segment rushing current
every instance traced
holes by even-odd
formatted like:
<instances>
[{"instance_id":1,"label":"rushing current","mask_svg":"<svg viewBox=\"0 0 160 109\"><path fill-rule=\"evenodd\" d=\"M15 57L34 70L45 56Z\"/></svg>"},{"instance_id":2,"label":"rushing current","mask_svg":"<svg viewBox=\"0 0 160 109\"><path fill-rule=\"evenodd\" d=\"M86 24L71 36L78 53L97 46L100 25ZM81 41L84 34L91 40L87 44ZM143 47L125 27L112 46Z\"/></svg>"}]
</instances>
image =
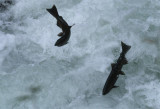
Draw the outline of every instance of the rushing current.
<instances>
[{"instance_id":1,"label":"rushing current","mask_svg":"<svg viewBox=\"0 0 160 109\"><path fill-rule=\"evenodd\" d=\"M14 0L12 4L8 4L5 9L0 9L0 109L160 109L160 0ZM126 56L129 63L122 68L126 76L120 75L116 85L120 87L112 89L110 93L104 96L102 94L102 90L106 80L111 70L111 63L115 63L121 52L121 41L131 46L131 47ZM68 44L61 47L54 46L55 42L60 38L56 35L62 30L56 26L56 19L47 12L45 8L51 8L55 4L60 15L71 25L75 23L71 30L71 36ZM4 0L0 0L0 4L4 2Z\"/></svg>"}]
</instances>

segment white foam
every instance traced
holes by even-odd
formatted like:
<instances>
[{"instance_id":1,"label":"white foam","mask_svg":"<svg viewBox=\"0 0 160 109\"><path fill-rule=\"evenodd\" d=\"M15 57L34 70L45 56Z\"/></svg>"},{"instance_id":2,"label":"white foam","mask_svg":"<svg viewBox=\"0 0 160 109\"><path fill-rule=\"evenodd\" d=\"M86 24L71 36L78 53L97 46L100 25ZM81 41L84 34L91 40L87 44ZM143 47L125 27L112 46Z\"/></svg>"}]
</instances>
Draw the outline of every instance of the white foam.
<instances>
[{"instance_id":1,"label":"white foam","mask_svg":"<svg viewBox=\"0 0 160 109\"><path fill-rule=\"evenodd\" d=\"M139 1L123 0L118 1L114 0L103 0L99 1L95 0L53 0L34 0L30 1L26 0L16 0L15 5L11 6L10 10L3 13L3 16L0 16L0 84L0 109L91 109L121 109L159 109L160 104L159 83L159 70L157 66L159 66L160 49L159 42L159 22L158 7L159 1L155 0L152 1L144 0ZM124 76L120 76L116 84L121 87L112 90L108 95L102 97L102 92L103 86L110 72L111 68L110 64L116 61L121 51L120 41L122 41L132 46L126 56L130 64L124 66L123 70L126 75ZM61 30L56 25L56 19L46 11L46 8L51 8L54 3L57 7L59 14L71 25L75 23L71 30L71 36L68 44L62 47L57 47L53 45L59 37L57 35ZM2 25L6 22L9 22L8 25Z\"/></svg>"}]
</instances>

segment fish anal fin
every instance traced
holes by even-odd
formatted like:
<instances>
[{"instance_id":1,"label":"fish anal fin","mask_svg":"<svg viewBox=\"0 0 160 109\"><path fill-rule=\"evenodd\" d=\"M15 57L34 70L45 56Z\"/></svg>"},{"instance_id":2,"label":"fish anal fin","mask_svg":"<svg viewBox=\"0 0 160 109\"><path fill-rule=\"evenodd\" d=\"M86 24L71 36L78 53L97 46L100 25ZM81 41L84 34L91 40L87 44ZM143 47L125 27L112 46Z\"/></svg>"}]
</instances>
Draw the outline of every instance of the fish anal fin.
<instances>
[{"instance_id":1,"label":"fish anal fin","mask_svg":"<svg viewBox=\"0 0 160 109\"><path fill-rule=\"evenodd\" d=\"M120 71L119 74L124 75L126 74L122 71Z\"/></svg>"},{"instance_id":2,"label":"fish anal fin","mask_svg":"<svg viewBox=\"0 0 160 109\"><path fill-rule=\"evenodd\" d=\"M123 63L123 65L128 64L128 62L126 58L124 58Z\"/></svg>"},{"instance_id":3,"label":"fish anal fin","mask_svg":"<svg viewBox=\"0 0 160 109\"><path fill-rule=\"evenodd\" d=\"M120 86L113 86L113 88L118 88Z\"/></svg>"}]
</instances>

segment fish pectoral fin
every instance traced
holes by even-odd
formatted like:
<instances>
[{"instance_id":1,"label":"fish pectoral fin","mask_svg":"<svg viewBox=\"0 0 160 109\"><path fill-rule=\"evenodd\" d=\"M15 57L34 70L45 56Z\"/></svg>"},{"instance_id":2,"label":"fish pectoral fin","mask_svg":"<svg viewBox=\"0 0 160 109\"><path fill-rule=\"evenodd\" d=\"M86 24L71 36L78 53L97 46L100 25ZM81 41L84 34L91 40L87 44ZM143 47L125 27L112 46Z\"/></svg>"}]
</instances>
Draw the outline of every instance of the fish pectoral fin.
<instances>
[{"instance_id":1,"label":"fish pectoral fin","mask_svg":"<svg viewBox=\"0 0 160 109\"><path fill-rule=\"evenodd\" d=\"M118 88L120 86L113 86L113 88Z\"/></svg>"},{"instance_id":2,"label":"fish pectoral fin","mask_svg":"<svg viewBox=\"0 0 160 109\"><path fill-rule=\"evenodd\" d=\"M124 58L123 63L123 65L128 64L128 62L126 58Z\"/></svg>"},{"instance_id":3,"label":"fish pectoral fin","mask_svg":"<svg viewBox=\"0 0 160 109\"><path fill-rule=\"evenodd\" d=\"M111 65L112 69L116 64L114 63L112 63Z\"/></svg>"},{"instance_id":4,"label":"fish pectoral fin","mask_svg":"<svg viewBox=\"0 0 160 109\"><path fill-rule=\"evenodd\" d=\"M63 34L63 32L61 32L57 35L61 37Z\"/></svg>"},{"instance_id":5,"label":"fish pectoral fin","mask_svg":"<svg viewBox=\"0 0 160 109\"><path fill-rule=\"evenodd\" d=\"M120 71L119 74L124 75L126 74L122 71Z\"/></svg>"}]
</instances>

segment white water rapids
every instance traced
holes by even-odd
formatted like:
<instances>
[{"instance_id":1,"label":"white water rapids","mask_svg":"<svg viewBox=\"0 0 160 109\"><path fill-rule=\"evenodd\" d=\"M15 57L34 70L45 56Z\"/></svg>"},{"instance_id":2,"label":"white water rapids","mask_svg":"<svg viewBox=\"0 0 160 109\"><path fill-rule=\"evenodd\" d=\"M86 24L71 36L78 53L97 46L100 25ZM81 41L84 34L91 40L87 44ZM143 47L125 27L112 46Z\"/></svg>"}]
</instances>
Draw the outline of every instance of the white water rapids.
<instances>
[{"instance_id":1,"label":"white water rapids","mask_svg":"<svg viewBox=\"0 0 160 109\"><path fill-rule=\"evenodd\" d=\"M160 109L160 0L15 0L13 4L9 6L6 11L0 11L0 109ZM102 94L102 90L106 80L111 70L111 63L115 62L121 51L120 41L132 46L126 56L129 63L122 68L125 73L125 77L120 75L118 80L116 83L119 87L114 89L108 94L104 96ZM68 44L61 47L54 46L54 44L59 37L57 35L61 30L56 25L56 19L46 11L46 8L51 8L53 4L55 4L60 15L71 25L75 23L71 30L71 36ZM1 4L4 0L0 0Z\"/></svg>"}]
</instances>

